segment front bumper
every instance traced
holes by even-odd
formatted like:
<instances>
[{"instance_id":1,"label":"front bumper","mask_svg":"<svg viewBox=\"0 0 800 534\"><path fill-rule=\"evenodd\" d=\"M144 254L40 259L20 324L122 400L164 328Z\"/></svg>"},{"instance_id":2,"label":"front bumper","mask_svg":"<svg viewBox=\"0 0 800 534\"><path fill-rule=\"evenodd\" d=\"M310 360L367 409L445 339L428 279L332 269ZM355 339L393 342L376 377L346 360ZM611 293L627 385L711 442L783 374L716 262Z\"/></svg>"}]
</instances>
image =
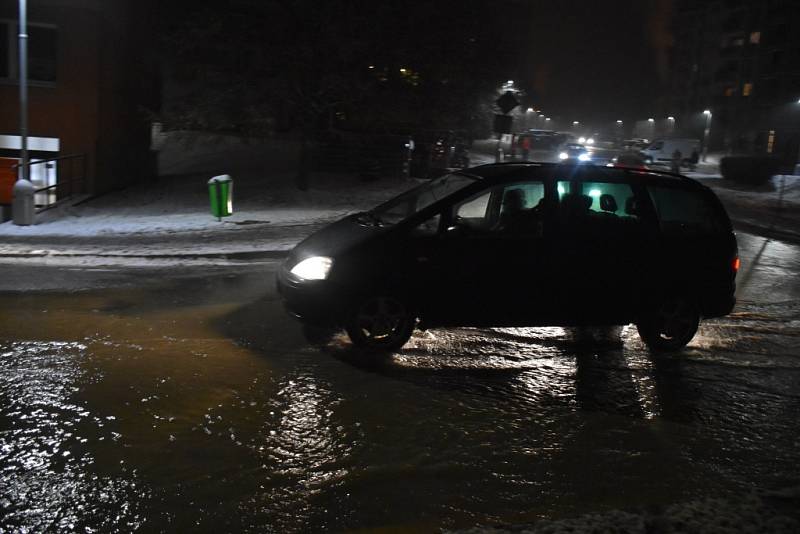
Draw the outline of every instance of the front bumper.
<instances>
[{"instance_id":1,"label":"front bumper","mask_svg":"<svg viewBox=\"0 0 800 534\"><path fill-rule=\"evenodd\" d=\"M285 308L289 313L304 323L319 326L342 326L346 316L347 303L344 292L326 280L303 281L290 274L285 268L281 267L278 272L276 279L277 290L281 297Z\"/></svg>"}]
</instances>

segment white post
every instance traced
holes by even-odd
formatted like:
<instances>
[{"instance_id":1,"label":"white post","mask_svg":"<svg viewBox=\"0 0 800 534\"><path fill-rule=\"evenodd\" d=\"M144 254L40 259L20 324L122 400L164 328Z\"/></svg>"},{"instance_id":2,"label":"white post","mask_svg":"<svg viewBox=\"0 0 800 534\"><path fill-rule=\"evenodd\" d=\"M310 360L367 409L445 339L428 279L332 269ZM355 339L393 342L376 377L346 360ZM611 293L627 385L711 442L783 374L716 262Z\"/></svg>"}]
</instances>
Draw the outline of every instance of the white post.
<instances>
[{"instance_id":1,"label":"white post","mask_svg":"<svg viewBox=\"0 0 800 534\"><path fill-rule=\"evenodd\" d=\"M706 123L704 133L703 150L702 157L702 161L706 162L708 150L708 146L710 137L710 130L712 117L712 113L710 110L706 110L703 112L706 117Z\"/></svg>"}]
</instances>

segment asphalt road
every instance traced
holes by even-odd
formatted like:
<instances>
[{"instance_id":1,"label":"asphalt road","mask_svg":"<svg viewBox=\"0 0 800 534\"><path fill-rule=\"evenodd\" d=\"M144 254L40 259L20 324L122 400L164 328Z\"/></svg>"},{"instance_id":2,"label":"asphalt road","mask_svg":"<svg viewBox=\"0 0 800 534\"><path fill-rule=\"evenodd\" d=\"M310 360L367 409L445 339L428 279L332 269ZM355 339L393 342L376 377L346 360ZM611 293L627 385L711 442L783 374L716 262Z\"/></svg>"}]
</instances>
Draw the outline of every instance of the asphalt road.
<instances>
[{"instance_id":1,"label":"asphalt road","mask_svg":"<svg viewBox=\"0 0 800 534\"><path fill-rule=\"evenodd\" d=\"M800 486L800 353L800 247L740 233L739 305L731 316L704 323L697 337L684 352L654 357L642 346L633 328L589 332L560 329L445 329L417 333L404 351L384 357L357 353L342 334L317 347L308 344L299 326L284 313L274 289L275 260L240 262L223 261L80 267L29 261L0 264L0 530L44 530L293 531L388 529L427 531L501 522L513 523L749 494L787 491Z\"/></svg>"}]
</instances>

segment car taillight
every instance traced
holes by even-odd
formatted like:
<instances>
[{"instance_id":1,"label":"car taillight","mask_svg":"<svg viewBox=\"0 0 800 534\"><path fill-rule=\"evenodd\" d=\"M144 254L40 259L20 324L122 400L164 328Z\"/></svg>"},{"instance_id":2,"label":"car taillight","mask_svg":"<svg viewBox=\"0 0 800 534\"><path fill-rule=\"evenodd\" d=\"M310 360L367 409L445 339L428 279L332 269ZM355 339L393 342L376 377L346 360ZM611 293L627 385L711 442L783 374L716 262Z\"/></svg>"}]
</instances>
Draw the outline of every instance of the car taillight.
<instances>
[{"instance_id":1,"label":"car taillight","mask_svg":"<svg viewBox=\"0 0 800 534\"><path fill-rule=\"evenodd\" d=\"M738 271L740 267L740 260L738 256L734 258L732 262L732 268L735 274Z\"/></svg>"}]
</instances>

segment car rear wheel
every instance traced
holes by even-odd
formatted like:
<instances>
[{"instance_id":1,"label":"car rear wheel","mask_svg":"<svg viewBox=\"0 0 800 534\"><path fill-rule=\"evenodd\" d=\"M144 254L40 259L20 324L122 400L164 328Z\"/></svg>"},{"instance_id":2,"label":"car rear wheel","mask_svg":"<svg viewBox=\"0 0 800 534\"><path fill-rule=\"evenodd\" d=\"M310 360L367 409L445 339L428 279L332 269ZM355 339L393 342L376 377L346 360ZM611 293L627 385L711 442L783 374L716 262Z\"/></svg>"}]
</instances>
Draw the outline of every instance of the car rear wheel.
<instances>
[{"instance_id":1,"label":"car rear wheel","mask_svg":"<svg viewBox=\"0 0 800 534\"><path fill-rule=\"evenodd\" d=\"M399 349L408 341L415 326L416 318L407 305L398 298L384 295L367 298L357 305L347 321L346 330L353 344L359 347L380 350L392 350Z\"/></svg>"},{"instance_id":2,"label":"car rear wheel","mask_svg":"<svg viewBox=\"0 0 800 534\"><path fill-rule=\"evenodd\" d=\"M664 301L643 321L636 325L641 338L650 349L656 351L672 351L681 349L689 343L696 333L699 325L700 317L698 308L693 301L683 298L671 298Z\"/></svg>"}]
</instances>

